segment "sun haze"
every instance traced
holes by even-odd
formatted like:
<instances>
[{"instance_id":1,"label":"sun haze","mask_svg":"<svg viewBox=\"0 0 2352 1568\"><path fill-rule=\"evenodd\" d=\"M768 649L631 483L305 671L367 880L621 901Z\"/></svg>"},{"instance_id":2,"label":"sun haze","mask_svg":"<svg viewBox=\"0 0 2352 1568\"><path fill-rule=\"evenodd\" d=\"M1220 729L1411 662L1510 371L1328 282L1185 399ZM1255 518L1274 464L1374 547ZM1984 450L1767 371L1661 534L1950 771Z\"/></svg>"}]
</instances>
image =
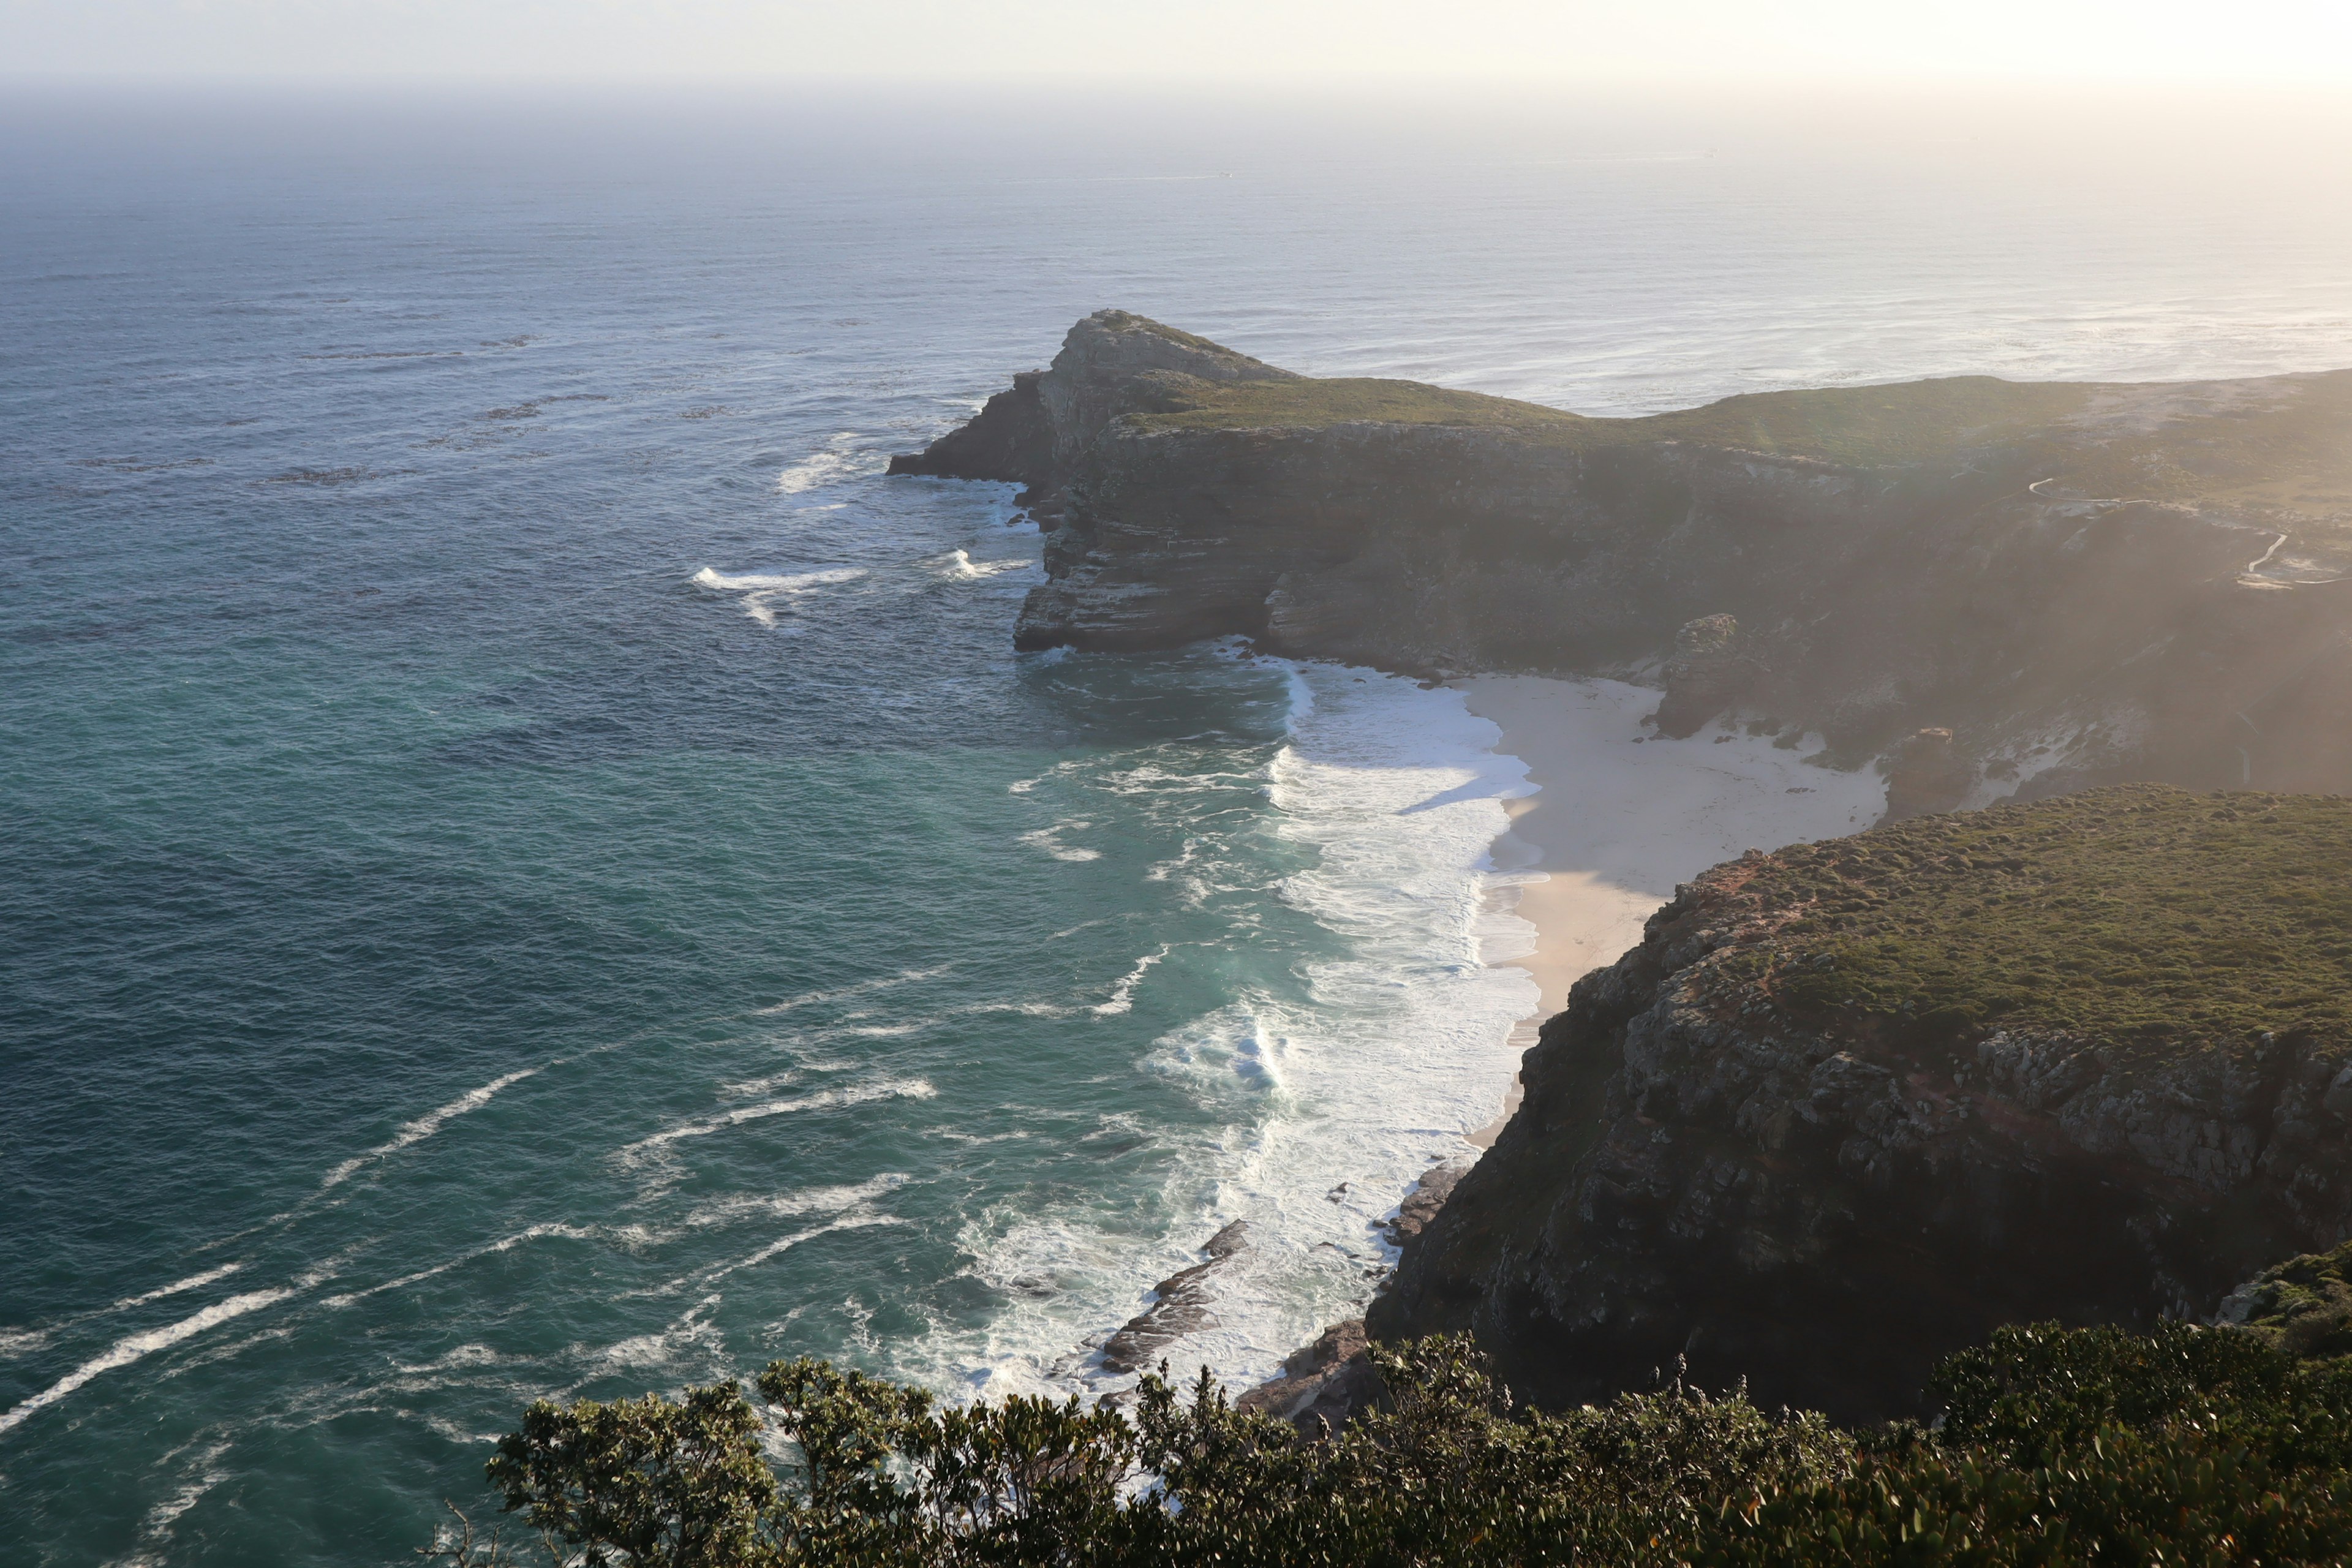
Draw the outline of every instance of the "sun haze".
<instances>
[{"instance_id":1,"label":"sun haze","mask_svg":"<svg viewBox=\"0 0 2352 1568\"><path fill-rule=\"evenodd\" d=\"M1286 78L1357 75L1462 75L1649 80L1787 76L2324 84L2352 81L2352 9L2330 0L1991 0L1964 7L1890 6L1869 0L1804 0L1767 7L1729 0L1655 0L1650 4L1484 0L1441 5L1417 0L1210 0L1175 6L1112 0L1003 0L984 5L919 0L656 3L653 0L15 0L1 7L16 75L559 78L1033 77L1081 73L1114 77Z\"/></svg>"}]
</instances>

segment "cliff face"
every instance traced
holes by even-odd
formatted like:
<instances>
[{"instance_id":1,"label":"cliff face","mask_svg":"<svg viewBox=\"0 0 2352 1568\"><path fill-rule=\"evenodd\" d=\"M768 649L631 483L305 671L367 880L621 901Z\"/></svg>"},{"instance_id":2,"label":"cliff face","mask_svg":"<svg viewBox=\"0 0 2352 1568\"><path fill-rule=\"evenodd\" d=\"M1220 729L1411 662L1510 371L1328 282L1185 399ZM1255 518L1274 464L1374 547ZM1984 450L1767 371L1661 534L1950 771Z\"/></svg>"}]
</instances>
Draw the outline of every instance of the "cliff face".
<instances>
[{"instance_id":1,"label":"cliff face","mask_svg":"<svg viewBox=\"0 0 2352 1568\"><path fill-rule=\"evenodd\" d=\"M2160 1315L2207 1317L2266 1258L2336 1245L2352 1231L2352 801L2133 786L1908 824L1717 867L1653 917L1641 946L1582 980L1525 1059L1523 1108L1405 1254L1370 1324L1377 1337L1473 1330L1512 1386L1542 1404L1571 1404L1643 1385L1682 1355L1704 1386L1748 1377L1759 1404L1793 1403L1853 1419L1904 1414L1934 1360L2011 1321L2145 1323Z\"/></svg>"},{"instance_id":2,"label":"cliff face","mask_svg":"<svg viewBox=\"0 0 2352 1568\"><path fill-rule=\"evenodd\" d=\"M1049 371L1022 375L970 424L893 471L1021 481L1047 535L1048 582L1033 592L1015 632L1020 647L1146 649L1238 634L1273 651L1423 672L1625 668L1667 658L1688 622L1732 616L1738 643L1668 665L1700 672L1672 706L1678 728L1732 707L1818 729L1858 762L1927 727L1952 731L1937 788L1975 801L2126 778L2298 790L2352 786L2352 374L2146 386L2031 385L1979 378L1742 397L1680 414L1613 421L1395 381L1307 380L1123 312L1081 321Z\"/></svg>"}]
</instances>

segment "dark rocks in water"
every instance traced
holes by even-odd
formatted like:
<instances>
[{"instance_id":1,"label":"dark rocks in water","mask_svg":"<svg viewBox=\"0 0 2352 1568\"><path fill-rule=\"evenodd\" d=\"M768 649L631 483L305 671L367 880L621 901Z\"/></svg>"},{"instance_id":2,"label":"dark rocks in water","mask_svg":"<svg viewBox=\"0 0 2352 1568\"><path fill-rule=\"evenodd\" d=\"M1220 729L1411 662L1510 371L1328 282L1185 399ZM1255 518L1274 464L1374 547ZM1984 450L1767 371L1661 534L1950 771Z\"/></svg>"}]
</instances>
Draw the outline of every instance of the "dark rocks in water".
<instances>
[{"instance_id":1,"label":"dark rocks in water","mask_svg":"<svg viewBox=\"0 0 2352 1568\"><path fill-rule=\"evenodd\" d=\"M1046 372L1016 373L1011 389L993 395L972 419L938 440L921 453L896 455L890 460L887 473L1031 484L1052 469L1054 430L1038 389Z\"/></svg>"},{"instance_id":2,"label":"dark rocks in water","mask_svg":"<svg viewBox=\"0 0 2352 1568\"><path fill-rule=\"evenodd\" d=\"M1728 614L1716 614L1687 621L1676 632L1675 653L1663 669L1666 693L1653 719L1659 732L1672 738L1687 738L1742 701L1755 683L1756 668L1738 649L1738 621Z\"/></svg>"},{"instance_id":3,"label":"dark rocks in water","mask_svg":"<svg viewBox=\"0 0 2352 1568\"><path fill-rule=\"evenodd\" d=\"M1349 1320L1325 1331L1315 1342L1286 1359L1283 1375L1245 1394L1235 1403L1243 1411L1261 1411L1291 1421L1305 1437L1314 1438L1340 1428L1352 1415L1377 1403L1385 1390L1366 1350L1368 1342L1362 1320ZM1467 1160L1439 1164L1425 1173L1401 1202L1398 1213L1384 1223L1382 1229L1392 1245L1401 1245L1421 1233L1433 1220L1473 1163Z\"/></svg>"},{"instance_id":4,"label":"dark rocks in water","mask_svg":"<svg viewBox=\"0 0 2352 1568\"><path fill-rule=\"evenodd\" d=\"M1283 1376L1242 1394L1235 1406L1244 1413L1261 1413L1291 1422L1303 1436L1313 1439L1339 1430L1354 1413L1376 1405L1385 1391L1368 1352L1369 1342L1362 1320L1350 1320L1326 1330L1316 1341L1286 1359Z\"/></svg>"},{"instance_id":5,"label":"dark rocks in water","mask_svg":"<svg viewBox=\"0 0 2352 1568\"><path fill-rule=\"evenodd\" d=\"M1109 1372L1124 1373L1149 1370L1163 1348L1188 1334L1215 1325L1212 1283L1218 1272L1250 1246L1250 1228L1246 1221L1234 1221L1217 1232L1202 1248L1206 1259L1160 1282L1154 1287L1155 1300L1146 1310L1127 1322L1105 1343L1101 1365Z\"/></svg>"},{"instance_id":6,"label":"dark rocks in water","mask_svg":"<svg viewBox=\"0 0 2352 1568\"><path fill-rule=\"evenodd\" d=\"M1424 1231L1405 1242L1398 1273L1367 1316L1381 1340L1470 1330L1513 1388L1540 1405L1576 1405L1641 1386L1681 1358L1702 1386L1748 1379L1757 1399L1862 1419L1908 1414L1935 1360L2011 1321L2149 1323L2160 1316L2201 1317L2263 1262L2352 1237L2352 801L2310 796L2199 795L2143 784L1906 824L1720 865L1681 889L1619 963L1584 977L1525 1058L1522 1107ZM2245 1316L2278 1315L2292 1286L2315 1301L2347 1292L2284 1274Z\"/></svg>"},{"instance_id":7,"label":"dark rocks in water","mask_svg":"<svg viewBox=\"0 0 2352 1568\"><path fill-rule=\"evenodd\" d=\"M1301 378L1180 331L1115 310L1080 321L1048 371L1020 376L971 422L896 470L1020 481L1043 528L1047 582L1032 591L1014 631L1018 647L1145 650L1237 635L1275 652L1363 663L1425 677L1491 668L1570 673L1634 667L1674 653L1660 723L1672 732L1754 679L1753 699L1857 764L1927 724L1952 729L1957 767L2024 780L2023 790L2153 778L2196 787L2352 789L2352 372L2164 384L2014 384L1986 377L1743 395L1678 413L1613 420L1401 381ZM1668 646L1675 629L1720 614L1737 618L1738 658L1690 658Z\"/></svg>"},{"instance_id":8,"label":"dark rocks in water","mask_svg":"<svg viewBox=\"0 0 2352 1568\"><path fill-rule=\"evenodd\" d=\"M1409 1238L1418 1235L1433 1220L1473 1162L1467 1160L1437 1165L1425 1173L1401 1202L1398 1214L1386 1222L1383 1228L1391 1245L1401 1246Z\"/></svg>"},{"instance_id":9,"label":"dark rocks in water","mask_svg":"<svg viewBox=\"0 0 2352 1568\"><path fill-rule=\"evenodd\" d=\"M1963 752L1955 745L1953 731L1944 727L1922 728L1895 749L1888 778L1887 803L1882 821L1891 823L1915 816L1956 809L1977 783L1977 773Z\"/></svg>"}]
</instances>

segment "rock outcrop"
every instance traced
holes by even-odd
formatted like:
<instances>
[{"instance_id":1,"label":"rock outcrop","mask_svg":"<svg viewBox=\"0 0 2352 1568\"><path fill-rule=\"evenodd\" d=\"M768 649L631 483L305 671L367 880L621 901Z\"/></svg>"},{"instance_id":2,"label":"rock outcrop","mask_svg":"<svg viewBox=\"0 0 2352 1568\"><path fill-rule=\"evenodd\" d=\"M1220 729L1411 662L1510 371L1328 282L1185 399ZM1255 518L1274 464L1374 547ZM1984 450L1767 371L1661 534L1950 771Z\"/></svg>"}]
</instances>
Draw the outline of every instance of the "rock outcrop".
<instances>
[{"instance_id":1,"label":"rock outcrop","mask_svg":"<svg viewBox=\"0 0 2352 1568\"><path fill-rule=\"evenodd\" d=\"M1376 1405L1384 1391L1378 1373L1371 1363L1365 1323L1352 1319L1325 1331L1315 1342L1285 1360L1283 1376L1245 1393L1235 1403L1244 1413L1262 1413L1288 1421L1304 1436L1315 1439L1341 1427L1354 1413Z\"/></svg>"},{"instance_id":2,"label":"rock outcrop","mask_svg":"<svg viewBox=\"0 0 2352 1568\"><path fill-rule=\"evenodd\" d=\"M2352 800L2184 792L2136 784L1899 826L1724 864L1681 889L1622 960L1581 980L1525 1059L1523 1107L1404 1255L1369 1325L1381 1339L1471 1330L1522 1395L1559 1405L1644 1385L1681 1358L1704 1386L1748 1379L1757 1397L1860 1419L1906 1414L1934 1360L2011 1321L2144 1323L2162 1315L2203 1318L2265 1260L2343 1242L2352 1221Z\"/></svg>"},{"instance_id":3,"label":"rock outcrop","mask_svg":"<svg viewBox=\"0 0 2352 1568\"><path fill-rule=\"evenodd\" d=\"M2213 1321L2218 1324L2248 1328L2299 1357L2325 1357L2352 1354L2352 1243L2326 1253L2303 1255L2266 1269L2226 1297Z\"/></svg>"},{"instance_id":4,"label":"rock outcrop","mask_svg":"<svg viewBox=\"0 0 2352 1568\"><path fill-rule=\"evenodd\" d=\"M1675 634L1675 652L1664 668L1664 696L1654 717L1658 732L1675 739L1690 736L1739 703L1755 685L1756 668L1739 651L1738 620L1730 615L1713 615L1688 621Z\"/></svg>"},{"instance_id":5,"label":"rock outcrop","mask_svg":"<svg viewBox=\"0 0 2352 1568\"><path fill-rule=\"evenodd\" d=\"M1246 1221L1234 1221L1219 1230L1203 1247L1204 1260L1160 1281L1153 1289L1153 1303L1118 1330L1105 1344L1100 1363L1107 1371L1123 1373L1149 1370L1165 1347L1191 1333L1216 1324L1213 1310L1215 1278L1251 1246L1250 1228Z\"/></svg>"},{"instance_id":6,"label":"rock outcrop","mask_svg":"<svg viewBox=\"0 0 2352 1568\"><path fill-rule=\"evenodd\" d=\"M1955 744L1953 731L1942 727L1923 728L1895 748L1889 760L1887 802L1883 819L1889 822L1952 810L1962 805L1977 783L1975 771Z\"/></svg>"},{"instance_id":7,"label":"rock outcrop","mask_svg":"<svg viewBox=\"0 0 2352 1568\"><path fill-rule=\"evenodd\" d=\"M1985 377L1742 396L1677 414L1611 420L1399 381L1304 379L1135 315L1104 311L1078 324L1048 371L1021 375L972 421L893 471L1018 481L1046 534L1047 582L1032 592L1015 629L1018 646L1138 650L1238 635L1271 650L1433 675L1480 669L1638 673L1671 658L1669 726L1719 700L1826 734L1841 756L1862 762L1927 726L1951 731L1951 771L1983 780L1979 797L2145 777L2201 787L2352 788L2352 373L2138 386L2012 384ZM1718 615L1737 620L1734 657L1674 647L1677 629Z\"/></svg>"}]
</instances>

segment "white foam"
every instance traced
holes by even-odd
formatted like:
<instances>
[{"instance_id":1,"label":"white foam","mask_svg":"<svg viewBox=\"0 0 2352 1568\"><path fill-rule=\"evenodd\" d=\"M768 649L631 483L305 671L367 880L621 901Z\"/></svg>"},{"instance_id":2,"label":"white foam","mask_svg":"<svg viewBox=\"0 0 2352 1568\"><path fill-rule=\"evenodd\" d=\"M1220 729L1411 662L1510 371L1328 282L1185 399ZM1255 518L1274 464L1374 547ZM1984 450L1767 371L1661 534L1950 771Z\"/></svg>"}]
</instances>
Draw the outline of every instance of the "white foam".
<instances>
[{"instance_id":1,"label":"white foam","mask_svg":"<svg viewBox=\"0 0 2352 1568\"><path fill-rule=\"evenodd\" d=\"M1097 1016L1114 1016L1126 1013L1131 1009L1135 989L1150 968L1166 958L1172 949L1164 943L1157 952L1141 956L1133 967L1116 985L1109 998L1089 1009Z\"/></svg>"},{"instance_id":2,"label":"white foam","mask_svg":"<svg viewBox=\"0 0 2352 1568\"><path fill-rule=\"evenodd\" d=\"M772 1100L740 1108L718 1116L672 1128L636 1141L615 1151L615 1157L627 1163L686 1139L706 1136L755 1121L802 1111L895 1098L932 1099L938 1091L927 1079L913 1079L887 1080L835 1090L828 1090L795 1099Z\"/></svg>"},{"instance_id":3,"label":"white foam","mask_svg":"<svg viewBox=\"0 0 2352 1568\"><path fill-rule=\"evenodd\" d=\"M246 1266L243 1260L230 1263L194 1274L142 1294L119 1300L111 1304L110 1310L120 1310L140 1306L194 1289L236 1273Z\"/></svg>"},{"instance_id":4,"label":"white foam","mask_svg":"<svg viewBox=\"0 0 2352 1568\"><path fill-rule=\"evenodd\" d=\"M754 1016L772 1016L807 1006L895 988L900 985L934 977L954 968L951 963L919 969L903 970L894 974L844 986L806 992L754 1011Z\"/></svg>"},{"instance_id":5,"label":"white foam","mask_svg":"<svg viewBox=\"0 0 2352 1568\"><path fill-rule=\"evenodd\" d=\"M527 1242L551 1236L581 1240L595 1239L596 1231L557 1222L537 1224L488 1244L474 1247L443 1262L362 1290L339 1294L323 1299L325 1306L341 1309L377 1295L407 1287L446 1273L478 1258L507 1252Z\"/></svg>"},{"instance_id":6,"label":"white foam","mask_svg":"<svg viewBox=\"0 0 2352 1568\"><path fill-rule=\"evenodd\" d=\"M974 563L965 549L958 548L931 563L940 568L943 576L953 581L982 581L1003 574L1035 567L1035 561L1028 557L1000 561Z\"/></svg>"},{"instance_id":7,"label":"white foam","mask_svg":"<svg viewBox=\"0 0 2352 1568\"><path fill-rule=\"evenodd\" d=\"M866 1204L904 1186L908 1178L904 1173L887 1173L864 1183L815 1188L778 1194L733 1194L698 1205L687 1216L685 1226L697 1228L734 1224L748 1219L793 1217L811 1213L835 1213Z\"/></svg>"},{"instance_id":8,"label":"white foam","mask_svg":"<svg viewBox=\"0 0 2352 1568\"><path fill-rule=\"evenodd\" d=\"M661 1367L674 1359L679 1350L689 1344L699 1344L711 1352L723 1352L723 1336L707 1316L723 1299L715 1294L703 1298L679 1318L655 1333L632 1337L604 1348L602 1360L615 1366L647 1369Z\"/></svg>"},{"instance_id":9,"label":"white foam","mask_svg":"<svg viewBox=\"0 0 2352 1568\"><path fill-rule=\"evenodd\" d=\"M141 1523L138 1550L132 1556L119 1560L110 1568L160 1568L167 1560L164 1550L170 1543L173 1526L213 1488L228 1478L229 1471L218 1464L232 1445L221 1440L205 1447L185 1469L186 1479L175 1491L151 1509Z\"/></svg>"},{"instance_id":10,"label":"white foam","mask_svg":"<svg viewBox=\"0 0 2352 1568\"><path fill-rule=\"evenodd\" d=\"M113 1312L139 1307L194 1289L236 1273L246 1266L240 1260L205 1270L140 1294L117 1300L103 1308L74 1314L38 1328L0 1332L0 1358L13 1359L32 1353L47 1346L60 1330Z\"/></svg>"},{"instance_id":11,"label":"white foam","mask_svg":"<svg viewBox=\"0 0 2352 1568\"><path fill-rule=\"evenodd\" d=\"M48 1387L0 1415L0 1433L11 1429L39 1410L63 1399L104 1373L125 1366L151 1353L179 1343L218 1324L281 1301L297 1293L283 1288L236 1295L170 1325L119 1340L102 1354L85 1363Z\"/></svg>"},{"instance_id":12,"label":"white foam","mask_svg":"<svg viewBox=\"0 0 2352 1568\"><path fill-rule=\"evenodd\" d=\"M858 448L859 433L846 430L832 437L824 448L780 471L774 487L779 494L800 494L856 478L884 472L888 463L884 454Z\"/></svg>"},{"instance_id":13,"label":"white foam","mask_svg":"<svg viewBox=\"0 0 2352 1568\"><path fill-rule=\"evenodd\" d=\"M1018 836L1018 841L1044 850L1056 859L1070 862L1085 862L1099 859L1102 852L1088 847L1069 846L1061 842L1060 835L1070 832L1082 832L1093 826L1091 821L1075 819L1057 822L1052 826Z\"/></svg>"},{"instance_id":14,"label":"white foam","mask_svg":"<svg viewBox=\"0 0 2352 1568\"><path fill-rule=\"evenodd\" d=\"M869 574L865 568L847 567L821 569L797 574L726 574L705 566L689 580L697 585L718 591L743 593L740 602L747 616L771 628L779 625L778 604L789 608L792 604L822 589L860 580Z\"/></svg>"},{"instance_id":15,"label":"white foam","mask_svg":"<svg viewBox=\"0 0 2352 1568\"><path fill-rule=\"evenodd\" d=\"M384 1158L434 1135L450 1121L481 1108L504 1089L535 1075L541 1068L535 1067L510 1073L470 1091L403 1126L392 1140L335 1167L322 1181L321 1187L331 1188L346 1181L370 1161Z\"/></svg>"},{"instance_id":16,"label":"white foam","mask_svg":"<svg viewBox=\"0 0 2352 1568\"><path fill-rule=\"evenodd\" d=\"M712 1268L697 1276L698 1279L713 1282L742 1269L761 1264L815 1237L837 1232L884 1226L896 1226L905 1223L894 1216L879 1215L862 1215L845 1217L778 1238L741 1258Z\"/></svg>"},{"instance_id":17,"label":"white foam","mask_svg":"<svg viewBox=\"0 0 2352 1568\"><path fill-rule=\"evenodd\" d=\"M1274 809L1259 827L1313 853L1275 894L1339 939L1338 955L1306 966L1303 990L1247 990L1160 1037L1143 1063L1195 1099L1213 1130L1199 1135L1105 1124L1101 1139L1153 1142L1165 1161L1161 1234L1137 1234L1137 1211L1003 1210L971 1217L961 1238L977 1275L1005 1297L993 1321L975 1337L947 1330L904 1358L910 1369L945 1386L1072 1391L1102 1383L1084 1351L1147 1303L1150 1283L1198 1259L1198 1246L1226 1222L1250 1221L1252 1247L1219 1269L1214 1323L1168 1348L1179 1369L1206 1363L1230 1381L1262 1376L1326 1324L1359 1310L1389 1254L1374 1226L1431 1163L1470 1154L1466 1134L1489 1121L1517 1062L1511 1027L1536 1002L1526 973L1483 963L1482 947L1524 924L1489 908L1490 847L1509 825L1504 801L1528 792L1524 763L1491 751L1499 731L1468 712L1459 693L1344 667L1279 665L1288 692L1287 742L1255 777L1205 754L1191 769L1177 749L1097 781L1114 793L1173 795L1254 788ZM1166 880L1239 877L1235 849L1205 843L1162 865ZM1124 1013L1163 948L1134 965L1096 1013Z\"/></svg>"}]
</instances>

